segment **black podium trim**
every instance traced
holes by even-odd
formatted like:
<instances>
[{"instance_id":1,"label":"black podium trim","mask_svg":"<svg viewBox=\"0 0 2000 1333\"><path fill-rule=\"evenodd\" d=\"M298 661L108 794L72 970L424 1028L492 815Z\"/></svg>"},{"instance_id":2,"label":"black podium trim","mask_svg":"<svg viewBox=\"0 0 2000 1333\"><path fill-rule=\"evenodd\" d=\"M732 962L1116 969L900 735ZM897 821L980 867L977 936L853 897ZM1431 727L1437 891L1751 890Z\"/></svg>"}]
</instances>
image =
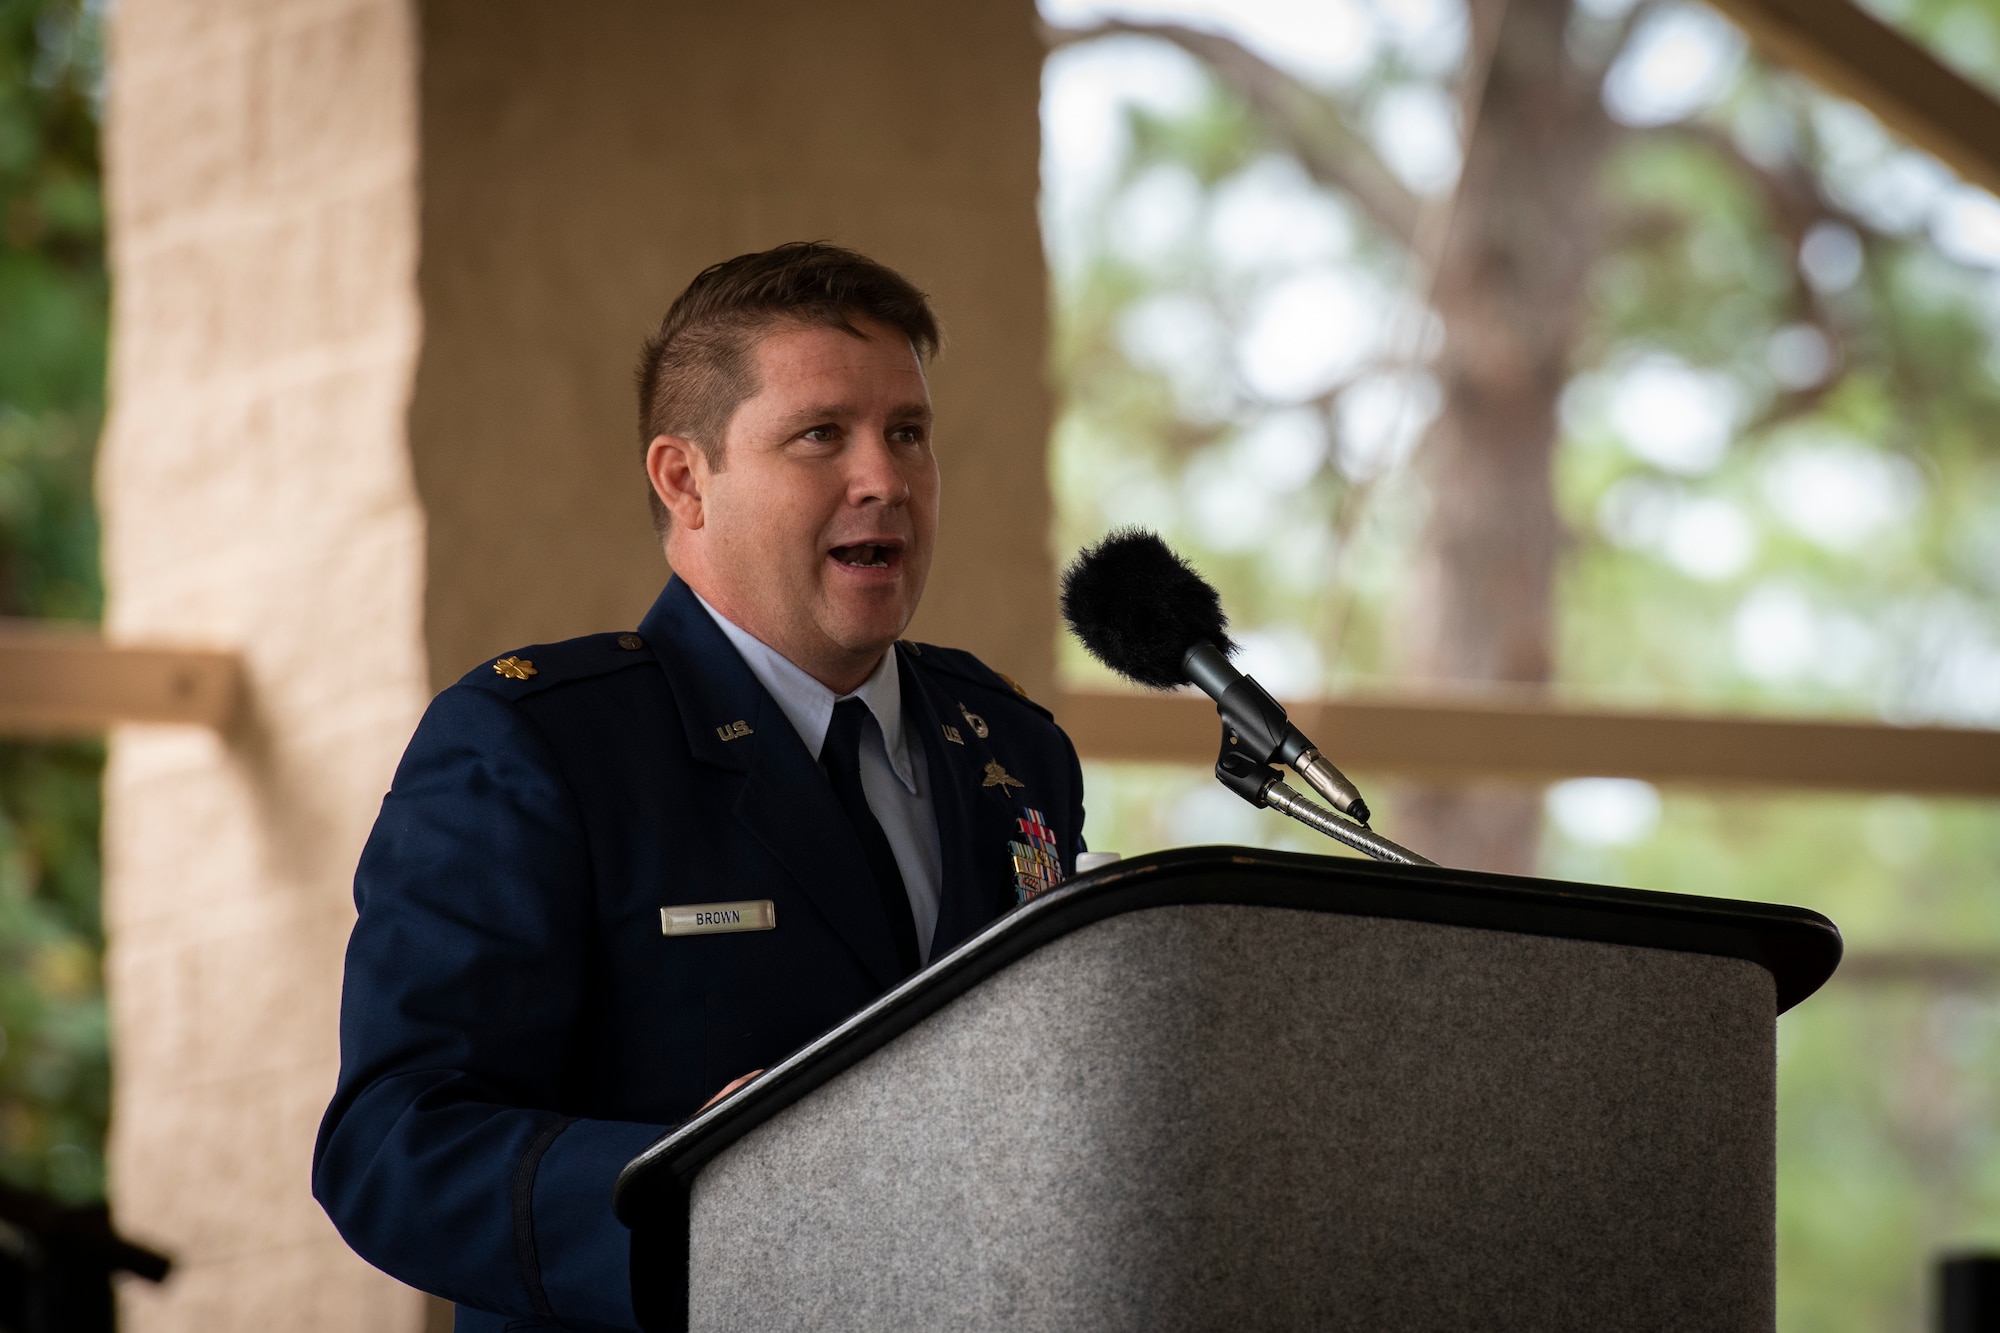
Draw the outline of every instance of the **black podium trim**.
<instances>
[{"instance_id":1,"label":"black podium trim","mask_svg":"<svg viewBox=\"0 0 2000 1333\"><path fill-rule=\"evenodd\" d=\"M686 1319L687 1189L702 1167L730 1144L1003 968L1059 937L1114 915L1166 905L1227 904L1267 906L1406 920L1745 959L1765 967L1775 980L1776 1012L1783 1013L1812 994L1833 974L1842 954L1842 938L1831 920L1805 909L1733 900L1234 847L1203 847L1164 852L1124 861L1077 878L1008 915L766 1072L750 1086L665 1136L625 1166L615 1186L614 1207L621 1221L649 1238L652 1263L640 1264L635 1243L635 1292L646 1327L676 1326ZM660 1266L642 1283L640 1269Z\"/></svg>"}]
</instances>

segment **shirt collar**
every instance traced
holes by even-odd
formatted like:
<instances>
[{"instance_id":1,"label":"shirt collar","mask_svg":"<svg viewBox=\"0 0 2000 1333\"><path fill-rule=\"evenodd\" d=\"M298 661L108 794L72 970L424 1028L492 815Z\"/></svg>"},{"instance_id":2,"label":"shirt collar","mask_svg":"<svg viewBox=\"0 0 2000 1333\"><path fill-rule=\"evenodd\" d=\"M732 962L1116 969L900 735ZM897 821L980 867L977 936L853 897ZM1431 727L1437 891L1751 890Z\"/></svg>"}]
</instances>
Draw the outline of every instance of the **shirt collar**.
<instances>
[{"instance_id":1,"label":"shirt collar","mask_svg":"<svg viewBox=\"0 0 2000 1333\"><path fill-rule=\"evenodd\" d=\"M917 787L904 733L897 654L892 644L873 673L850 695L838 695L767 644L735 624L695 593L696 599L736 649L752 673L779 706L816 759L822 750L835 704L846 698L860 698L876 719L882 735L889 766L905 789L915 795Z\"/></svg>"}]
</instances>

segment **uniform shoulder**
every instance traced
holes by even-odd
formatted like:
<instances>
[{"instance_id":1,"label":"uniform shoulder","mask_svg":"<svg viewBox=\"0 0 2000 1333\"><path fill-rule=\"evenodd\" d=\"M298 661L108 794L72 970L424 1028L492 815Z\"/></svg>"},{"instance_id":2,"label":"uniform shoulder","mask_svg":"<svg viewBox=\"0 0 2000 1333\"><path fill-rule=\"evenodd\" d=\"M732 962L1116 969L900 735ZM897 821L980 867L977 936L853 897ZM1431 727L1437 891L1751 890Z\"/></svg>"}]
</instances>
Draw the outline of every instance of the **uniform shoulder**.
<instances>
[{"instance_id":1,"label":"uniform shoulder","mask_svg":"<svg viewBox=\"0 0 2000 1333\"><path fill-rule=\"evenodd\" d=\"M972 684L1029 708L1053 720L1053 715L1048 708L1033 699L1011 678L995 670L967 651L930 644L903 641L903 646L919 669L952 677Z\"/></svg>"},{"instance_id":2,"label":"uniform shoulder","mask_svg":"<svg viewBox=\"0 0 2000 1333\"><path fill-rule=\"evenodd\" d=\"M495 693L508 698L521 698L561 684L599 676L652 662L644 640L634 632L613 632L588 635L558 642L525 646L481 664L462 676L458 684Z\"/></svg>"}]
</instances>

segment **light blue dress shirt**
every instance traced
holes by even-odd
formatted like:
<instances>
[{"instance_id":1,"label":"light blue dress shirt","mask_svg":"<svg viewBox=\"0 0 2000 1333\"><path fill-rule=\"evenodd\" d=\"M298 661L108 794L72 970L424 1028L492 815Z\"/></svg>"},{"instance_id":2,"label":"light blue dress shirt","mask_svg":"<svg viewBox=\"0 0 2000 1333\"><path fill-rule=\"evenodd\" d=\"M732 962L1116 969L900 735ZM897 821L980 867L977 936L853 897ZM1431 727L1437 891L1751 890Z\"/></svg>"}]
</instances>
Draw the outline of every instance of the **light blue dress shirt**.
<instances>
[{"instance_id":1,"label":"light blue dress shirt","mask_svg":"<svg viewBox=\"0 0 2000 1333\"><path fill-rule=\"evenodd\" d=\"M942 874L941 852L927 769L919 744L913 746L904 726L897 655L892 646L871 676L850 695L837 695L781 654L726 618L696 594L697 598L767 692L772 696L817 761L823 747L835 705L848 697L862 699L875 725L863 727L860 748L860 777L869 807L881 826L894 855L909 899L922 961L928 963L939 909Z\"/></svg>"}]
</instances>

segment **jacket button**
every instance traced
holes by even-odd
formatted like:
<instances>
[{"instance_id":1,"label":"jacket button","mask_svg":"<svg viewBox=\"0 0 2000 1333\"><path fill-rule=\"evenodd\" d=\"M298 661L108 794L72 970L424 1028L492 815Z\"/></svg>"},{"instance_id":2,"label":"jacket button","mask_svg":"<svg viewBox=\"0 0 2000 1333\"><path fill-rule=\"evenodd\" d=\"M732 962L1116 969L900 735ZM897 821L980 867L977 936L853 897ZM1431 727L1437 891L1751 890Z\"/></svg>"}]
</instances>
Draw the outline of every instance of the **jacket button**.
<instances>
[{"instance_id":1,"label":"jacket button","mask_svg":"<svg viewBox=\"0 0 2000 1333\"><path fill-rule=\"evenodd\" d=\"M616 642L621 649L630 650L638 650L644 646L642 638L634 633L625 633L618 636Z\"/></svg>"}]
</instances>

